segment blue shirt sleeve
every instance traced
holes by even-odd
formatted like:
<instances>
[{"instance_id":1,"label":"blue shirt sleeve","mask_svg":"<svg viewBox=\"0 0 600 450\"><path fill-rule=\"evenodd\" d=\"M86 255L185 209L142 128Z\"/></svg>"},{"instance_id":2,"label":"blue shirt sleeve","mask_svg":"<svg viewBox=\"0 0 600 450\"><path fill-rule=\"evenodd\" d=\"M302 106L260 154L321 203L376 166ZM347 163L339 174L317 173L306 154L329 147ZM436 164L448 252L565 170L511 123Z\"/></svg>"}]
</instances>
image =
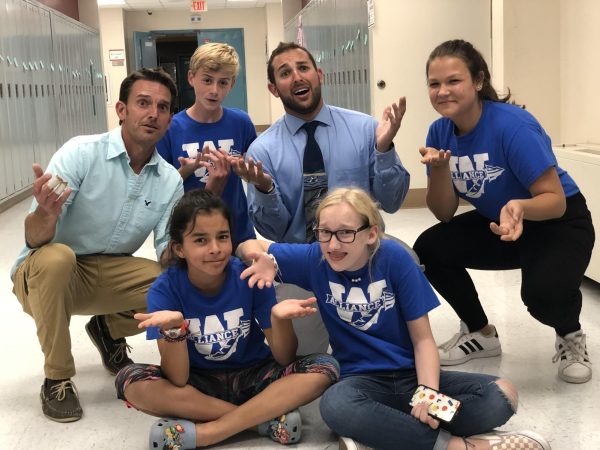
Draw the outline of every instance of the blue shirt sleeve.
<instances>
[{"instance_id":1,"label":"blue shirt sleeve","mask_svg":"<svg viewBox=\"0 0 600 450\"><path fill-rule=\"evenodd\" d=\"M319 243L307 244L291 244L275 243L270 245L268 250L276 259L279 268L279 272L282 282L294 284L306 290L313 291L311 276L309 268L317 267L321 261L320 254Z\"/></svg>"}]
</instances>

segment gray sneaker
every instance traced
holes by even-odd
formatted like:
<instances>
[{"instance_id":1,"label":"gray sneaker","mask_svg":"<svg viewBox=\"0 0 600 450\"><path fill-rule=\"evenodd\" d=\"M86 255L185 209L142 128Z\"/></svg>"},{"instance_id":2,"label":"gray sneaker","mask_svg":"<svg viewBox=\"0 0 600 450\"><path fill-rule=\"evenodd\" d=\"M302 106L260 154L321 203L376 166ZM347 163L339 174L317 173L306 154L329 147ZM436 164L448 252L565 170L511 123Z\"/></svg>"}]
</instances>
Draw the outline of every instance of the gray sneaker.
<instances>
[{"instance_id":1,"label":"gray sneaker","mask_svg":"<svg viewBox=\"0 0 600 450\"><path fill-rule=\"evenodd\" d=\"M557 335L555 345L556 353L552 359L553 363L559 362L558 373L559 377L563 380L570 383L584 383L588 381L592 378L592 365L587 351L586 340L586 335L580 330L568 334L563 337Z\"/></svg>"},{"instance_id":2,"label":"gray sneaker","mask_svg":"<svg viewBox=\"0 0 600 450\"><path fill-rule=\"evenodd\" d=\"M70 379L64 380L52 380L46 379L41 388L40 396L44 415L51 420L64 423L76 421L81 419L83 413L80 404L77 390L74 384Z\"/></svg>"}]
</instances>

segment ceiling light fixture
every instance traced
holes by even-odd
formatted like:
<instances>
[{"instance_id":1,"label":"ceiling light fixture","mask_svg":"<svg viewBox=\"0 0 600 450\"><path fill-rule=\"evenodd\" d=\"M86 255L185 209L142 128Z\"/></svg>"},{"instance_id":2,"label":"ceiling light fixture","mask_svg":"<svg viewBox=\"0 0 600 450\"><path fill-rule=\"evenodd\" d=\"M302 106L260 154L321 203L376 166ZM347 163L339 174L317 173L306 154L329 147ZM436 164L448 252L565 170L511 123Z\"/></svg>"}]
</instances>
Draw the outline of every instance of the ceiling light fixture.
<instances>
[{"instance_id":1,"label":"ceiling light fixture","mask_svg":"<svg viewBox=\"0 0 600 450\"><path fill-rule=\"evenodd\" d=\"M97 3L98 7L118 6L124 6L126 1L122 0L97 0Z\"/></svg>"}]
</instances>

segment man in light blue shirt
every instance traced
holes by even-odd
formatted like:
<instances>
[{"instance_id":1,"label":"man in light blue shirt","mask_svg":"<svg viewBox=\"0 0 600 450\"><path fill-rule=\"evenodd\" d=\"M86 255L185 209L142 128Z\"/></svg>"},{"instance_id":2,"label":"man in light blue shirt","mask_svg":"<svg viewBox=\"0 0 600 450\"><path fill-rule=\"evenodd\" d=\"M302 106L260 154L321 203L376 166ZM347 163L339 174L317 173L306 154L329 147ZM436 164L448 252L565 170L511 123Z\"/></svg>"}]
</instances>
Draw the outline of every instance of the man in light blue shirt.
<instances>
[{"instance_id":1,"label":"man in light blue shirt","mask_svg":"<svg viewBox=\"0 0 600 450\"><path fill-rule=\"evenodd\" d=\"M351 110L325 105L321 95L323 73L308 50L294 43L281 43L271 54L268 64L269 91L282 100L286 113L250 145L246 161L236 161L232 166L238 175L248 182L248 198L250 215L258 232L266 238L277 242L294 243L313 242L314 238L312 231L316 206L327 191L339 187L358 187L370 193L386 213L392 213L398 210L408 191L410 176L396 153L393 140L399 129L406 107L404 96L384 110L382 119L379 123L371 116ZM313 327L305 322L318 320L314 318L294 322L300 341L300 352L323 352L327 347L326 331L321 323L317 331L304 332L300 327ZM323 170L313 175L306 175L305 148L310 140L306 123L317 122L314 137L323 157ZM278 288L278 299L284 296L298 297L308 295Z\"/></svg>"},{"instance_id":2,"label":"man in light blue shirt","mask_svg":"<svg viewBox=\"0 0 600 450\"><path fill-rule=\"evenodd\" d=\"M161 70L143 69L130 75L123 81L116 109L121 126L105 134L75 137L62 146L52 157L45 174L39 164L34 164L33 203L25 221L25 246L11 271L15 294L26 312L33 317L45 360L45 380L41 390L42 411L50 420L69 422L81 419L82 412L76 388L70 378L76 374L69 330L70 316L96 314L85 327L101 355L104 366L113 374L131 362L124 337L140 333L133 313L145 310L147 290L161 271L158 262L131 256L153 231L157 259L167 258L167 225L172 207L183 194L182 180L178 172L158 155L154 145L164 135L171 121L176 88L171 78ZM67 187L55 184L63 179Z\"/></svg>"}]
</instances>

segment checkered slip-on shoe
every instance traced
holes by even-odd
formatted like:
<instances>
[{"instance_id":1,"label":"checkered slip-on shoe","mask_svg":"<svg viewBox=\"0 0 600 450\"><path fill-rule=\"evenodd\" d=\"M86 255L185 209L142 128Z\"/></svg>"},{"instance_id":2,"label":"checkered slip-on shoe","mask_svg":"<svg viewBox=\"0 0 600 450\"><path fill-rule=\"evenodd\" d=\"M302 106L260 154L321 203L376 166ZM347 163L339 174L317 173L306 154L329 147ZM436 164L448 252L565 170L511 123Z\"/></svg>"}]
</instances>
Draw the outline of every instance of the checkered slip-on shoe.
<instances>
[{"instance_id":1,"label":"checkered slip-on shoe","mask_svg":"<svg viewBox=\"0 0 600 450\"><path fill-rule=\"evenodd\" d=\"M551 450L551 446L543 437L536 433L531 431L526 430L524 431L493 432L483 435L475 435L465 439L468 441L477 439L482 440L487 440L492 450Z\"/></svg>"}]
</instances>

